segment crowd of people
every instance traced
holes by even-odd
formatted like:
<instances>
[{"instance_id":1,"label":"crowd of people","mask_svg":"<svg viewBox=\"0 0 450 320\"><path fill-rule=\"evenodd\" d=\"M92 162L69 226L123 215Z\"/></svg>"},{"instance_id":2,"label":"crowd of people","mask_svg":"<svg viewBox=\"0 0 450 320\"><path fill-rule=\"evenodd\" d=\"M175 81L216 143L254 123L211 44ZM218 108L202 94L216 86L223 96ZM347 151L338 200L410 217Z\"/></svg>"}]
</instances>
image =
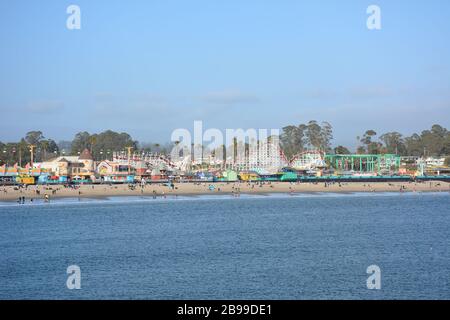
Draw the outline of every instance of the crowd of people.
<instances>
[{"instance_id":1,"label":"crowd of people","mask_svg":"<svg viewBox=\"0 0 450 320\"><path fill-rule=\"evenodd\" d=\"M229 195L233 197L238 197L242 194L249 193L267 193L284 192L292 195L304 192L412 192L435 191L450 191L450 184L438 181L424 182L370 182L360 183L336 181L324 182L282 182L260 181L226 181L214 182L210 181L178 182L168 181L170 182L152 183L141 182L130 184L95 184L74 185L70 184L62 185L32 185L0 186L0 201L5 200L12 201L16 200L18 204L32 203L37 200L49 202L50 198L65 197L103 197L136 195L165 198L170 196L218 193Z\"/></svg>"}]
</instances>

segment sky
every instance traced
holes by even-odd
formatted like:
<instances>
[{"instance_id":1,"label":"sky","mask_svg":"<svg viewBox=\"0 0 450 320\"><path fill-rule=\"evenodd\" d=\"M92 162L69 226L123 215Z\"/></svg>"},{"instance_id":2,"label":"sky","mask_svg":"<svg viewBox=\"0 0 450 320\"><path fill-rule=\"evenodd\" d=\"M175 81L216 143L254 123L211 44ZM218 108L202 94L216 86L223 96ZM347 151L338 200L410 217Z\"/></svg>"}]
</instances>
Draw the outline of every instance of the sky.
<instances>
[{"instance_id":1,"label":"sky","mask_svg":"<svg viewBox=\"0 0 450 320\"><path fill-rule=\"evenodd\" d=\"M94 133L108 129L130 133L134 139L145 142L168 142L173 130L180 128L193 129L193 120L202 120L204 128L234 129L238 128L273 129L314 120L331 122L334 129L334 145L355 146L357 137L372 128L379 133L398 131L406 135L421 131L436 123L450 128L450 0L426 0L405 1L357 0L337 1L329 0L294 1L282 0L180 0L112 1L93 0L51 1L0 0L0 142L16 141L32 130L42 130L45 137L57 140L71 140L78 131ZM81 30L70 30L66 27L67 7L73 3L81 8ZM374 4L381 8L381 30L369 30L366 25L368 6Z\"/></svg>"}]
</instances>

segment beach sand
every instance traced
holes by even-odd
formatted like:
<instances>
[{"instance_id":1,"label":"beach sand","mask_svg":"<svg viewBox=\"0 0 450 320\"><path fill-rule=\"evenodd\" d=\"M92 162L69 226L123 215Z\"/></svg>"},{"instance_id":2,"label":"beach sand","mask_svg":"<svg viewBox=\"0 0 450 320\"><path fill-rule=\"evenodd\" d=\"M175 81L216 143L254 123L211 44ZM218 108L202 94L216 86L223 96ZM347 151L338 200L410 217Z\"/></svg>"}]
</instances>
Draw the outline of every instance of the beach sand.
<instances>
[{"instance_id":1,"label":"beach sand","mask_svg":"<svg viewBox=\"0 0 450 320\"><path fill-rule=\"evenodd\" d=\"M436 181L418 183L412 182L398 182L390 183L384 182L362 183L357 182L345 183L337 183L325 185L325 183L298 183L278 182L266 183L261 186L256 183L248 183L244 182L236 183L217 182L193 183L175 183L175 189L171 189L167 185L157 184L150 184L142 188L137 184L133 190L127 185L82 185L76 188L68 188L61 185L45 186L29 186L26 188L20 188L9 186L4 187L0 186L0 201L17 201L19 197L25 197L26 201L33 199L43 199L47 193L50 199L55 198L77 198L79 197L102 198L114 196L152 196L177 195L230 194L234 193L249 194L280 193L309 193L320 192L343 193L366 192L450 192L450 184L446 182ZM211 185L215 186L213 192L208 188Z\"/></svg>"}]
</instances>

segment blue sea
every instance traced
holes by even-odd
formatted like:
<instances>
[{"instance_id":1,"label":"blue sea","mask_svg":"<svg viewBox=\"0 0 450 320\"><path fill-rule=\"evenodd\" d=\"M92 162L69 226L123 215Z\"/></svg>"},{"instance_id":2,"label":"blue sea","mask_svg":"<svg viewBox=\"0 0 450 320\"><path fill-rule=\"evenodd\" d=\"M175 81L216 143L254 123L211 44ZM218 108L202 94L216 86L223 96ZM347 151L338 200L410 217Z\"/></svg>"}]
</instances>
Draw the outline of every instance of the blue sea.
<instances>
[{"instance_id":1,"label":"blue sea","mask_svg":"<svg viewBox=\"0 0 450 320\"><path fill-rule=\"evenodd\" d=\"M158 198L60 199L47 204L36 202L32 204L0 203L0 299L450 299L450 193L384 194L364 194L242 195L239 199L228 196L213 196ZM367 267L377 265L381 272L381 290L367 289ZM67 267L72 265L79 266L81 289L69 290L66 285Z\"/></svg>"}]
</instances>

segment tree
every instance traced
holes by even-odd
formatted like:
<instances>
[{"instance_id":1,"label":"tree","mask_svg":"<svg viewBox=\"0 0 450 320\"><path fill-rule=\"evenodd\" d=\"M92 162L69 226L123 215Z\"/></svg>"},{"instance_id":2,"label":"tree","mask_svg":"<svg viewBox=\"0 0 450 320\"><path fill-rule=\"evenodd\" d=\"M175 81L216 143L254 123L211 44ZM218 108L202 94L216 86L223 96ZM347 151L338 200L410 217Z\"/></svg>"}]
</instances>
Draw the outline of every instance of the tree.
<instances>
[{"instance_id":1,"label":"tree","mask_svg":"<svg viewBox=\"0 0 450 320\"><path fill-rule=\"evenodd\" d=\"M449 167L450 165L450 156L449 156L445 158L445 163L444 161L445 166Z\"/></svg>"},{"instance_id":2,"label":"tree","mask_svg":"<svg viewBox=\"0 0 450 320\"><path fill-rule=\"evenodd\" d=\"M76 134L71 144L71 154L73 155L77 155L79 151L81 153L85 148L90 149L91 145L90 144L90 135L89 133L85 131L86 132L80 132Z\"/></svg>"},{"instance_id":3,"label":"tree","mask_svg":"<svg viewBox=\"0 0 450 320\"><path fill-rule=\"evenodd\" d=\"M282 129L282 133L280 137L281 148L282 148L285 155L289 160L298 153L304 151L305 147L305 134L306 126L302 124L298 126L291 125L285 127Z\"/></svg>"},{"instance_id":4,"label":"tree","mask_svg":"<svg viewBox=\"0 0 450 320\"><path fill-rule=\"evenodd\" d=\"M57 145L58 150L59 150L64 153L69 152L70 152L71 148L72 141L66 141L62 140L58 142Z\"/></svg>"},{"instance_id":5,"label":"tree","mask_svg":"<svg viewBox=\"0 0 450 320\"><path fill-rule=\"evenodd\" d=\"M6 163L6 153L2 152L5 150L5 144L0 141L0 166L1 166Z\"/></svg>"},{"instance_id":6,"label":"tree","mask_svg":"<svg viewBox=\"0 0 450 320\"><path fill-rule=\"evenodd\" d=\"M366 145L370 145L368 144L372 143L372 137L376 136L378 134L373 130L367 130L364 134L360 142Z\"/></svg>"},{"instance_id":7,"label":"tree","mask_svg":"<svg viewBox=\"0 0 450 320\"><path fill-rule=\"evenodd\" d=\"M44 139L43 133L40 131L29 131L25 136L25 138L24 138L27 143L33 145L38 145L40 141Z\"/></svg>"},{"instance_id":8,"label":"tree","mask_svg":"<svg viewBox=\"0 0 450 320\"><path fill-rule=\"evenodd\" d=\"M358 138L363 145L365 145L365 147L362 146L357 148L361 151L363 147L365 151L364 153L372 154L376 154L380 153L382 146L382 144L378 142L373 141L372 138L373 138L378 134L373 130L367 130L361 139Z\"/></svg>"},{"instance_id":9,"label":"tree","mask_svg":"<svg viewBox=\"0 0 450 320\"><path fill-rule=\"evenodd\" d=\"M321 131L322 145L321 147L323 151L327 152L331 150L331 141L333 138L333 130L331 124L327 122L323 122L322 125Z\"/></svg>"},{"instance_id":10,"label":"tree","mask_svg":"<svg viewBox=\"0 0 450 320\"><path fill-rule=\"evenodd\" d=\"M305 124L301 124L297 126L291 125L284 127L280 139L281 146L284 153L287 158L290 159L297 154L304 151L309 148L320 150L327 152L331 150L331 141L333 138L333 132L331 124L327 122L322 122L320 125L316 120L312 120Z\"/></svg>"},{"instance_id":11,"label":"tree","mask_svg":"<svg viewBox=\"0 0 450 320\"><path fill-rule=\"evenodd\" d=\"M34 153L34 161L39 162L48 160L48 154L58 152L58 148L54 140L50 139L46 139L41 131L30 131L19 141L21 142L16 143L13 149L14 159L16 161L21 165L24 163L29 163L31 160L31 156L29 146L31 145L35 146Z\"/></svg>"},{"instance_id":12,"label":"tree","mask_svg":"<svg viewBox=\"0 0 450 320\"><path fill-rule=\"evenodd\" d=\"M59 152L59 148L57 144L54 140L50 139L46 139L48 140L45 140L46 150L46 155L49 154L53 155L51 156L54 157Z\"/></svg>"},{"instance_id":13,"label":"tree","mask_svg":"<svg viewBox=\"0 0 450 320\"><path fill-rule=\"evenodd\" d=\"M24 163L27 163L31 161L31 156L29 150L29 146L27 142L26 142L24 138L23 137L20 141L20 142L17 143L16 148L18 155L18 162L20 166Z\"/></svg>"},{"instance_id":14,"label":"tree","mask_svg":"<svg viewBox=\"0 0 450 320\"><path fill-rule=\"evenodd\" d=\"M334 153L337 154L350 154L351 152L346 147L339 145L341 146L339 146L335 148L334 149Z\"/></svg>"},{"instance_id":15,"label":"tree","mask_svg":"<svg viewBox=\"0 0 450 320\"><path fill-rule=\"evenodd\" d=\"M431 133L440 138L445 138L448 133L447 129L446 129L439 125L435 124L434 124L431 129Z\"/></svg>"},{"instance_id":16,"label":"tree","mask_svg":"<svg viewBox=\"0 0 450 320\"><path fill-rule=\"evenodd\" d=\"M447 134L447 135L444 140L444 144L443 148L442 153L446 155L450 155L450 134Z\"/></svg>"},{"instance_id":17,"label":"tree","mask_svg":"<svg viewBox=\"0 0 450 320\"><path fill-rule=\"evenodd\" d=\"M322 133L322 129L320 125L314 120L312 120L308 122L307 127L306 136L309 147L310 146L316 149L320 149L321 148L323 144Z\"/></svg>"},{"instance_id":18,"label":"tree","mask_svg":"<svg viewBox=\"0 0 450 320\"><path fill-rule=\"evenodd\" d=\"M364 154L366 153L366 149L362 146L358 146L357 151L356 150L357 154Z\"/></svg>"},{"instance_id":19,"label":"tree","mask_svg":"<svg viewBox=\"0 0 450 320\"><path fill-rule=\"evenodd\" d=\"M406 154L414 156L444 156L450 154L450 132L445 128L439 125L435 124L431 128L430 130L426 130L422 131L420 135L416 133L411 136L404 139L405 141Z\"/></svg>"},{"instance_id":20,"label":"tree","mask_svg":"<svg viewBox=\"0 0 450 320\"><path fill-rule=\"evenodd\" d=\"M95 134L91 135L87 132L81 132L75 135L71 145L72 154L76 155L81 152L85 149L90 150L92 155L93 155L94 159L103 159L105 152L124 151L127 147L131 147L135 150L137 150L138 142L133 140L128 133L121 133L115 132L111 130L107 130L99 134Z\"/></svg>"},{"instance_id":21,"label":"tree","mask_svg":"<svg viewBox=\"0 0 450 320\"><path fill-rule=\"evenodd\" d=\"M406 154L410 156L419 156L423 155L424 151L424 149L420 135L416 134L411 135L413 136L407 137L405 139Z\"/></svg>"},{"instance_id":22,"label":"tree","mask_svg":"<svg viewBox=\"0 0 450 320\"><path fill-rule=\"evenodd\" d=\"M403 138L402 134L401 134L397 132L390 132L384 134L380 136L380 139L384 144L387 153L395 154L406 155L406 149L405 142Z\"/></svg>"},{"instance_id":23,"label":"tree","mask_svg":"<svg viewBox=\"0 0 450 320\"><path fill-rule=\"evenodd\" d=\"M46 161L47 159L47 153L49 145L49 142L45 140L40 142L40 150L42 151L41 160L42 161Z\"/></svg>"},{"instance_id":24,"label":"tree","mask_svg":"<svg viewBox=\"0 0 450 320\"><path fill-rule=\"evenodd\" d=\"M439 125L433 125L431 130L426 130L422 132L421 137L422 147L425 148L427 155L434 156L439 156L444 154L445 140L448 135L449 134L447 130Z\"/></svg>"},{"instance_id":25,"label":"tree","mask_svg":"<svg viewBox=\"0 0 450 320\"><path fill-rule=\"evenodd\" d=\"M96 144L97 140L97 135L93 135L89 137L90 148L90 152L93 153L93 146Z\"/></svg>"},{"instance_id":26,"label":"tree","mask_svg":"<svg viewBox=\"0 0 450 320\"><path fill-rule=\"evenodd\" d=\"M316 120L310 120L306 126L306 139L307 143L310 148L316 149L324 151L331 151L331 141L333 138L332 130L332 126L327 122L323 122L320 126Z\"/></svg>"}]
</instances>

